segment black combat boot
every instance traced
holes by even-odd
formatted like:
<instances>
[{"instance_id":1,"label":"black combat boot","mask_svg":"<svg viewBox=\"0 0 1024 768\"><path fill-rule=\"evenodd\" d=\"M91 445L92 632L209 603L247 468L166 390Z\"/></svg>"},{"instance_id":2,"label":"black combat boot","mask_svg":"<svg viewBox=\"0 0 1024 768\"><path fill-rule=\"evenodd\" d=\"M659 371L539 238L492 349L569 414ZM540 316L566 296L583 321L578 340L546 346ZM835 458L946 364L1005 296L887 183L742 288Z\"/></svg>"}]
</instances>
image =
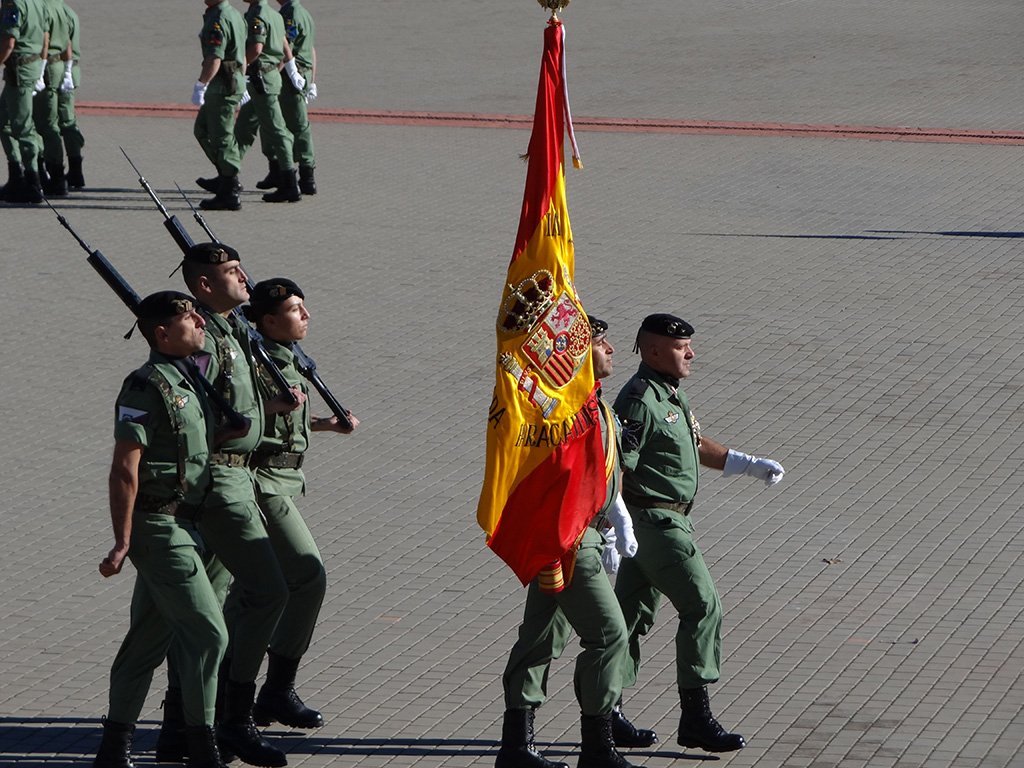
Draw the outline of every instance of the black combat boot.
<instances>
[{"instance_id":1,"label":"black combat boot","mask_svg":"<svg viewBox=\"0 0 1024 768\"><path fill-rule=\"evenodd\" d=\"M280 184L281 167L274 161L270 159L268 174L264 179L256 183L256 188L262 190L268 190L277 188Z\"/></svg>"},{"instance_id":2,"label":"black combat boot","mask_svg":"<svg viewBox=\"0 0 1024 768\"><path fill-rule=\"evenodd\" d=\"M317 191L314 172L315 166L305 166L299 165L299 186L300 190L303 195L315 195Z\"/></svg>"},{"instance_id":3,"label":"black combat boot","mask_svg":"<svg viewBox=\"0 0 1024 768\"><path fill-rule=\"evenodd\" d=\"M582 715L581 720L581 751L576 768L634 768L616 751L612 729L612 717L610 713L606 715L590 716Z\"/></svg>"},{"instance_id":4,"label":"black combat boot","mask_svg":"<svg viewBox=\"0 0 1024 768\"><path fill-rule=\"evenodd\" d=\"M24 175L24 183L22 189L22 194L19 202L35 204L39 204L43 202L44 196L39 175L37 171L26 168Z\"/></svg>"},{"instance_id":5,"label":"black combat boot","mask_svg":"<svg viewBox=\"0 0 1024 768\"><path fill-rule=\"evenodd\" d=\"M85 187L84 178L82 170L82 165L83 159L81 156L73 157L68 156L68 171L66 176L67 184L70 189L80 189Z\"/></svg>"},{"instance_id":6,"label":"black combat boot","mask_svg":"<svg viewBox=\"0 0 1024 768\"><path fill-rule=\"evenodd\" d=\"M688 689L680 691L682 710L677 743L684 747L700 748L709 752L725 752L737 750L745 747L745 740L741 735L727 732L712 715L707 688L703 687L695 689Z\"/></svg>"},{"instance_id":7,"label":"black combat boot","mask_svg":"<svg viewBox=\"0 0 1024 768\"><path fill-rule=\"evenodd\" d=\"M183 763L188 753L188 744L183 709L182 689L168 687L161 705L163 712L162 722L156 743L155 752L156 761L160 763Z\"/></svg>"},{"instance_id":8,"label":"black combat boot","mask_svg":"<svg viewBox=\"0 0 1024 768\"><path fill-rule=\"evenodd\" d=\"M220 176L215 196L210 199L200 201L200 207L206 210L227 210L236 211L241 209L241 201L239 195L241 188L237 176Z\"/></svg>"},{"instance_id":9,"label":"black combat boot","mask_svg":"<svg viewBox=\"0 0 1024 768\"><path fill-rule=\"evenodd\" d=\"M550 761L537 751L534 742L534 709L507 709L504 714L501 744L495 763L495 768L569 768L566 763Z\"/></svg>"},{"instance_id":10,"label":"black combat boot","mask_svg":"<svg viewBox=\"0 0 1024 768\"><path fill-rule=\"evenodd\" d=\"M45 163L47 173L45 177L41 175L41 181L43 190L47 197L62 197L68 195L68 186L62 162L59 166L55 163Z\"/></svg>"},{"instance_id":11,"label":"black combat boot","mask_svg":"<svg viewBox=\"0 0 1024 768\"><path fill-rule=\"evenodd\" d=\"M275 721L290 727L308 729L322 727L324 722L320 712L307 707L298 695L294 687L299 660L287 658L268 650L267 680L261 688L253 708L253 719L258 726L268 726Z\"/></svg>"},{"instance_id":12,"label":"black combat boot","mask_svg":"<svg viewBox=\"0 0 1024 768\"><path fill-rule=\"evenodd\" d=\"M636 728L625 716L622 711L622 701L621 696L611 713L612 721L612 729L615 746L621 748L644 748L649 747L658 742L658 738L654 730L640 729Z\"/></svg>"},{"instance_id":13,"label":"black combat boot","mask_svg":"<svg viewBox=\"0 0 1024 768\"><path fill-rule=\"evenodd\" d=\"M103 736L93 763L93 768L135 768L130 756L132 738L135 728L134 724L121 723L103 719Z\"/></svg>"},{"instance_id":14,"label":"black combat boot","mask_svg":"<svg viewBox=\"0 0 1024 768\"><path fill-rule=\"evenodd\" d=\"M283 752L270 744L262 737L252 718L252 710L255 693L255 683L238 683L229 679L225 682L223 719L216 728L216 737L221 750L228 750L247 764L269 768L281 768L287 764L286 756Z\"/></svg>"},{"instance_id":15,"label":"black combat boot","mask_svg":"<svg viewBox=\"0 0 1024 768\"><path fill-rule=\"evenodd\" d=\"M282 169L280 175L280 183L275 191L263 194L263 200L267 202L296 202L300 200L302 196L298 184L296 169L294 167L287 169Z\"/></svg>"},{"instance_id":16,"label":"black combat boot","mask_svg":"<svg viewBox=\"0 0 1024 768\"><path fill-rule=\"evenodd\" d=\"M0 191L0 199L10 203L19 202L23 193L24 179L24 171L23 167L20 163L8 162L9 175L8 182Z\"/></svg>"},{"instance_id":17,"label":"black combat boot","mask_svg":"<svg viewBox=\"0 0 1024 768\"><path fill-rule=\"evenodd\" d=\"M204 725L202 726L187 726L185 730L188 752L187 768L227 768L221 757L214 735L212 727ZM157 762L163 762L158 757Z\"/></svg>"},{"instance_id":18,"label":"black combat boot","mask_svg":"<svg viewBox=\"0 0 1024 768\"><path fill-rule=\"evenodd\" d=\"M37 160L37 170L42 184L44 185L49 182L49 176L46 164L42 155L40 155Z\"/></svg>"}]
</instances>

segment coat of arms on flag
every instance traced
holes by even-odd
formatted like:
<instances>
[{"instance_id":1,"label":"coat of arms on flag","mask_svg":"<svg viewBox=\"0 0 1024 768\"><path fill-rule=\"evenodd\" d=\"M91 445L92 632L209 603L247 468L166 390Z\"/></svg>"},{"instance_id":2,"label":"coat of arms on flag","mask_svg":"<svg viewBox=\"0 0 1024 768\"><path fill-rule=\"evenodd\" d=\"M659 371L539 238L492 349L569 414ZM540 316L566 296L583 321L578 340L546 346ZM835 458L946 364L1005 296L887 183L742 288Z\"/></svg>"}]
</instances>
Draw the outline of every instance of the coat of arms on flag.
<instances>
[{"instance_id":1,"label":"coat of arms on flag","mask_svg":"<svg viewBox=\"0 0 1024 768\"><path fill-rule=\"evenodd\" d=\"M574 252L565 196L563 146L567 126L575 164L579 167L565 87L563 23L553 16L547 27L519 229L496 322L497 348L495 389L487 420L487 462L477 520L488 536L487 543L526 585L550 565L572 560L582 533L605 500L607 478L590 349L591 329L573 281Z\"/></svg>"}]
</instances>

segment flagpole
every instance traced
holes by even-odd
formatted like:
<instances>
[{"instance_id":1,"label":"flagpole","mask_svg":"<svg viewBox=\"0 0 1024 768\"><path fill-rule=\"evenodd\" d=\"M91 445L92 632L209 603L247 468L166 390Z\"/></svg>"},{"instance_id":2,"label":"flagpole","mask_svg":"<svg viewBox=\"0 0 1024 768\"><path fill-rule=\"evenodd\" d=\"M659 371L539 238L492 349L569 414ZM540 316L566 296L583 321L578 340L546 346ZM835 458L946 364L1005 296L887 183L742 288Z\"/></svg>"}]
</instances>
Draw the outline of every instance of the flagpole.
<instances>
[{"instance_id":1,"label":"flagpole","mask_svg":"<svg viewBox=\"0 0 1024 768\"><path fill-rule=\"evenodd\" d=\"M552 13L551 19L558 21L557 13L565 8L572 0L537 0L539 5L543 8L550 10Z\"/></svg>"}]
</instances>

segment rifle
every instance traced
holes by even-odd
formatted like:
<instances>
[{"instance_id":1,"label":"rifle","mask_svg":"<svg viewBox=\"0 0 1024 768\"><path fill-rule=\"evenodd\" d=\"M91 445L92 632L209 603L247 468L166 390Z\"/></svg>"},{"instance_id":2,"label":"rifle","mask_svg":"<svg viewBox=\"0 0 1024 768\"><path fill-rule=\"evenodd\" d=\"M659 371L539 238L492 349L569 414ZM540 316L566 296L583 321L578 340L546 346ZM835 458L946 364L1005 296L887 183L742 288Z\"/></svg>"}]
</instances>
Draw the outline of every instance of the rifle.
<instances>
[{"instance_id":1,"label":"rifle","mask_svg":"<svg viewBox=\"0 0 1024 768\"><path fill-rule=\"evenodd\" d=\"M77 241L88 254L87 261L137 318L141 298L98 249L92 249L50 202L44 196L44 201L55 213L59 222ZM250 425L250 420L234 410L221 393L205 378L193 362L190 370L182 359L170 361L189 381L198 381L207 394L228 421L232 428L242 429Z\"/></svg>"},{"instance_id":2,"label":"rifle","mask_svg":"<svg viewBox=\"0 0 1024 768\"><path fill-rule=\"evenodd\" d=\"M268 373L286 401L291 405L295 405L298 401L280 370L266 351L262 343L262 336L250 325L239 307L232 309L237 324L247 329L254 358ZM195 244L177 217L169 214L152 188L138 170L125 151L121 148L122 153L139 176L140 183L165 217L164 224L181 251L185 253ZM247 278L247 285L251 285L251 281Z\"/></svg>"},{"instance_id":3,"label":"rifle","mask_svg":"<svg viewBox=\"0 0 1024 768\"><path fill-rule=\"evenodd\" d=\"M343 427L351 428L352 424L345 409L336 398L317 372L315 361L304 352L296 341L286 344L296 357L296 366L301 375L309 381L319 394ZM181 187L176 183L176 187L192 211L194 218L206 233L212 242L220 242L203 217L185 194ZM247 287L251 294L255 284L246 272Z\"/></svg>"}]
</instances>

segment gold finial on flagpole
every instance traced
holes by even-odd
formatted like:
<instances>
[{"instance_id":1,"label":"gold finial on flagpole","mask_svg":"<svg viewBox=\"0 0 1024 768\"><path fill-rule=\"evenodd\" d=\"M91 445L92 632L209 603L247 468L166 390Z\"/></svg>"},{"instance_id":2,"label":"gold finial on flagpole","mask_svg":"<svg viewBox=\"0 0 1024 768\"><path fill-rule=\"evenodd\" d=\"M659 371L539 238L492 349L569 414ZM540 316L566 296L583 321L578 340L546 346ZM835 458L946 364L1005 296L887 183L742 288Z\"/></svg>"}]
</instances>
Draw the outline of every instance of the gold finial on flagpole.
<instances>
[{"instance_id":1,"label":"gold finial on flagpole","mask_svg":"<svg viewBox=\"0 0 1024 768\"><path fill-rule=\"evenodd\" d=\"M551 11L553 18L557 19L557 13L565 8L572 0L537 0L541 7Z\"/></svg>"}]
</instances>

